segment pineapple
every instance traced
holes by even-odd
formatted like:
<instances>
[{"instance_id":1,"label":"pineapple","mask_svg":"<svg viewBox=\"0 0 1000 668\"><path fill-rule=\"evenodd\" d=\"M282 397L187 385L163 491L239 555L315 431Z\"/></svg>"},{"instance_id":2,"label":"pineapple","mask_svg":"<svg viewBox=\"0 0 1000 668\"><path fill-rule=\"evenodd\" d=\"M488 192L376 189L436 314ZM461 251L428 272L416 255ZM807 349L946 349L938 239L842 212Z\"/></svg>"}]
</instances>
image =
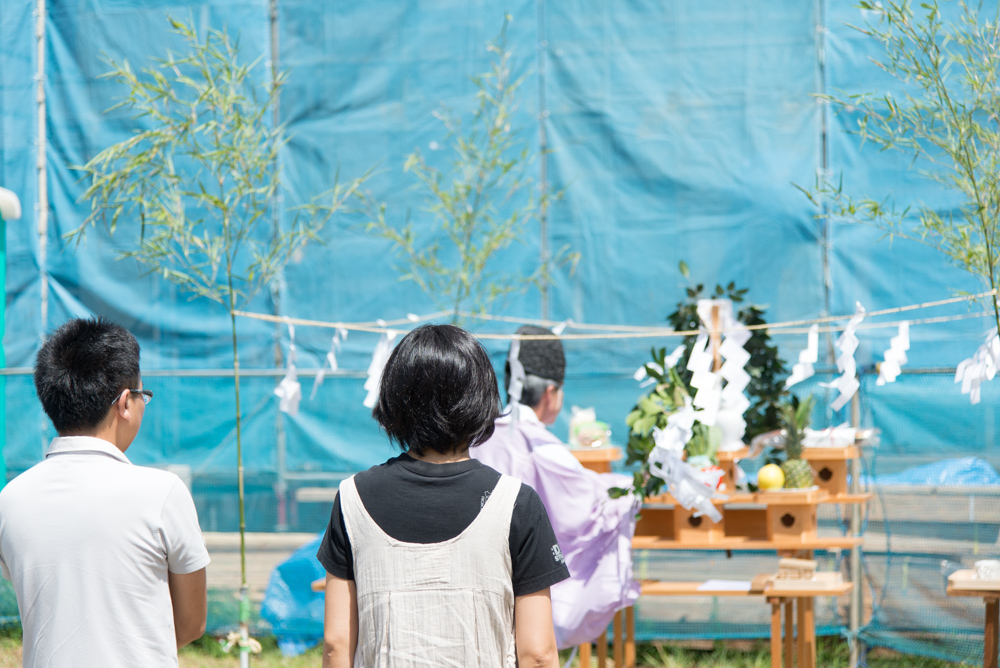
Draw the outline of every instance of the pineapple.
<instances>
[{"instance_id":1,"label":"pineapple","mask_svg":"<svg viewBox=\"0 0 1000 668\"><path fill-rule=\"evenodd\" d=\"M809 463L801 458L804 433L809 424L814 403L814 398L810 395L796 405L790 403L781 405L781 417L786 435L785 446L786 460L781 466L785 476L784 488L803 488L813 486L813 473Z\"/></svg>"}]
</instances>

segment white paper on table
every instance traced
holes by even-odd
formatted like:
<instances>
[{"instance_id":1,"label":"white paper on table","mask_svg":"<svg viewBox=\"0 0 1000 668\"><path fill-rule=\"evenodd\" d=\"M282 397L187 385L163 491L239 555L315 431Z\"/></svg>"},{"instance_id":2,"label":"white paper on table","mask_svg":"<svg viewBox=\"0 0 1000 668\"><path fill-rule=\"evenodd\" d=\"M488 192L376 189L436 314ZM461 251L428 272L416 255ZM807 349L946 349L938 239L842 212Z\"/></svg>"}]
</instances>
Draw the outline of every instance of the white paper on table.
<instances>
[{"instance_id":1,"label":"white paper on table","mask_svg":"<svg viewBox=\"0 0 1000 668\"><path fill-rule=\"evenodd\" d=\"M713 579L704 582L697 587L698 591L750 591L752 586L752 581L729 580Z\"/></svg>"},{"instance_id":2,"label":"white paper on table","mask_svg":"<svg viewBox=\"0 0 1000 668\"><path fill-rule=\"evenodd\" d=\"M857 429L844 425L819 430L805 429L803 437L803 447L843 447L855 444Z\"/></svg>"}]
</instances>

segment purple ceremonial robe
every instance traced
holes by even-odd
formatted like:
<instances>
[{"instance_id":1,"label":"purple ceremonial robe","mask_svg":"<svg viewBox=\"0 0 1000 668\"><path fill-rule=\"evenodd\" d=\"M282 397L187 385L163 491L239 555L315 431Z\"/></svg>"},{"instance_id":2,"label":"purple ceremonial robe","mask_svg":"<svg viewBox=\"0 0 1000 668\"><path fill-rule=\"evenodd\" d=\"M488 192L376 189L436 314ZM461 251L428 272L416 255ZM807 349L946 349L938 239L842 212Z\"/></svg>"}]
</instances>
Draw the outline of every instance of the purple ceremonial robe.
<instances>
[{"instance_id":1,"label":"purple ceremonial robe","mask_svg":"<svg viewBox=\"0 0 1000 668\"><path fill-rule=\"evenodd\" d=\"M631 477L618 474L599 474L584 468L561 442L545 428L530 408L520 406L518 420L512 429L509 416L499 419L493 436L485 443L470 450L471 456L500 472L518 478L538 493L548 513L571 577L551 587L554 623L559 648L565 648L595 640L607 629L616 611L633 604L639 595L639 584L633 580L631 547L637 509L633 496L612 500L607 493L608 488L631 485Z\"/></svg>"}]
</instances>

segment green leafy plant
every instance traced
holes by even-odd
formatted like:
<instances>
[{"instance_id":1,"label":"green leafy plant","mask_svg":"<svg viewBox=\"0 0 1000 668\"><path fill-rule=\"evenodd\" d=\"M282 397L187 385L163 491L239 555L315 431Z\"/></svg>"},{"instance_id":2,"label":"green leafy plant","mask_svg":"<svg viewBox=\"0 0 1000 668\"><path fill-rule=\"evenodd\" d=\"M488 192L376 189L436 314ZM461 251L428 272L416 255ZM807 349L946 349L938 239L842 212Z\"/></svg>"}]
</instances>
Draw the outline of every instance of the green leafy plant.
<instances>
[{"instance_id":1,"label":"green leafy plant","mask_svg":"<svg viewBox=\"0 0 1000 668\"><path fill-rule=\"evenodd\" d=\"M778 409L785 394L784 381L786 370L777 348L772 344L767 329L754 329L744 347L751 356L745 368L751 378L747 388L747 394L751 404L743 416L747 424L744 440L747 444L754 436L780 428L780 418ZM736 319L745 326L760 326L766 324L764 306L744 304L748 290L744 288L738 289L733 281L726 286L716 285L713 292L707 295L703 284L686 287L686 297L666 319L676 331L695 331L702 324L697 313L697 301L703 298L731 300L736 308ZM681 379L688 386L693 374L686 367L697 336L691 335L683 339L685 350L676 366Z\"/></svg>"},{"instance_id":2,"label":"green leafy plant","mask_svg":"<svg viewBox=\"0 0 1000 668\"><path fill-rule=\"evenodd\" d=\"M914 165L929 179L940 184L960 197L962 203L943 212L922 204L907 204L901 207L887 197L854 197L845 193L843 177L836 183L819 178L812 192L801 188L816 205L826 209L819 215L874 226L890 238L899 237L924 243L943 253L952 263L974 275L992 291L1000 288L1000 126L996 123L1000 98L1000 19L980 19L980 4L950 3L959 17L946 23L937 0L922 2L917 9L907 0L862 1L858 5L871 19L863 26L850 26L882 46L884 54L873 63L901 83L897 91L822 95L842 113L858 115L854 131L863 143L871 143L882 151L892 150L910 156ZM995 297L990 299L992 314L1000 328L1000 308Z\"/></svg>"},{"instance_id":3,"label":"green leafy plant","mask_svg":"<svg viewBox=\"0 0 1000 668\"><path fill-rule=\"evenodd\" d=\"M389 241L406 262L400 269L402 279L414 281L441 307L454 312L456 321L463 312L486 313L497 300L547 282L553 268L568 262L574 266L579 257L565 247L551 257L541 259L534 271L523 273L503 267L503 251L522 239L529 224L544 211L553 196L547 192L535 196L530 171L534 156L513 125L513 116L518 106L517 93L524 77L512 79L512 52L506 47L506 20L499 36L487 46L493 56L490 71L471 77L476 89L477 107L468 128L463 127L461 118L446 109L435 114L450 134L454 158L449 170L442 170L428 162L418 150L407 157L403 170L413 174L426 194L429 213L436 224L431 230L416 230L409 218L401 228L386 221L386 204L369 204L372 213L368 231Z\"/></svg>"},{"instance_id":4,"label":"green leafy plant","mask_svg":"<svg viewBox=\"0 0 1000 668\"><path fill-rule=\"evenodd\" d=\"M813 395L809 395L801 401L793 396L791 401L784 403L780 406L780 413L785 435L784 447L786 459L781 465L785 478L784 488L803 488L811 486L814 480L812 470L808 462L802 459L804 433L811 421L811 416L815 401Z\"/></svg>"},{"instance_id":5,"label":"green leafy plant","mask_svg":"<svg viewBox=\"0 0 1000 668\"><path fill-rule=\"evenodd\" d=\"M632 488L614 488L610 492L613 499L631 493L641 498L658 494L662 489L665 481L651 474L647 459L655 446L653 428L666 428L670 416L683 407L691 397L691 392L675 370L665 365L666 349L654 350L652 352L653 362L645 366L646 374L655 381L655 385L646 396L641 397L626 418L629 434L626 450L627 457L626 464L641 462L642 466L633 475ZM697 457L701 465L716 464L715 455L721 442L722 431L717 427L696 423L693 428L693 435L684 448L689 460Z\"/></svg>"},{"instance_id":6,"label":"green leafy plant","mask_svg":"<svg viewBox=\"0 0 1000 668\"><path fill-rule=\"evenodd\" d=\"M685 401L694 394L689 384L693 374L686 367L697 337L692 335L683 339L684 351L676 365L668 369L666 348L651 349L652 362L645 365L646 374L656 382L648 394L640 398L626 418L629 436L626 448L627 464L641 463L639 470L634 472L632 488L615 488L611 493L614 498L631 492L642 498L660 493L664 482L650 473L648 458L655 445L652 434L653 427L665 428L670 416L685 405ZM745 368L751 377L747 390L751 403L744 415L747 426L744 440L748 443L755 436L781 427L780 409L782 398L786 393L783 384L785 369L776 346L771 345L766 329L755 329L745 347L751 356ZM692 438L684 447L688 460L703 465L713 465L723 432L719 428L695 422ZM704 298L704 286L700 284L686 288L686 297L667 318L676 331L696 331L702 323L697 313L697 300ZM747 305L738 309L736 318L745 325L765 325L763 307ZM747 289L738 289L731 281L727 286L716 285L711 299L727 298L739 305L744 301ZM681 261L681 274L688 276L687 265Z\"/></svg>"},{"instance_id":7,"label":"green leafy plant","mask_svg":"<svg viewBox=\"0 0 1000 668\"><path fill-rule=\"evenodd\" d=\"M136 233L135 243L121 253L194 295L219 303L230 316L233 354L241 564L240 621L245 642L250 604L247 594L239 364L236 313L276 278L291 257L309 241L318 239L318 231L358 188L362 179L335 188L294 211L283 223L273 216L273 204L280 185L276 156L285 142L284 127L270 127L268 116L285 76L277 75L262 96L252 78L258 62L243 64L238 56L238 45L225 31L209 30L202 40L192 25L169 19L174 32L185 39L188 51L181 55L170 54L136 73L127 61L107 60L111 70L103 76L123 85L128 95L114 107L128 110L141 127L128 138L103 150L80 169L90 183L82 198L91 202L91 212L84 224L68 235L81 240L87 227L101 220L114 235L123 221Z\"/></svg>"}]
</instances>

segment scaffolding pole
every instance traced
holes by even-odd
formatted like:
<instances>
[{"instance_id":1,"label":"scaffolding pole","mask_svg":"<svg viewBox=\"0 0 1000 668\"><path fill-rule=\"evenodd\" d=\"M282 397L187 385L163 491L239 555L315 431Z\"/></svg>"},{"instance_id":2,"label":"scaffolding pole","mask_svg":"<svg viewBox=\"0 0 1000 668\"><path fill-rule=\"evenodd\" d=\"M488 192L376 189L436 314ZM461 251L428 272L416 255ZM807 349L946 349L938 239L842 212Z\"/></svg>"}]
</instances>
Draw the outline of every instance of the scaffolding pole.
<instances>
[{"instance_id":1,"label":"scaffolding pole","mask_svg":"<svg viewBox=\"0 0 1000 668\"><path fill-rule=\"evenodd\" d=\"M851 580L854 585L850 597L849 621L850 637L850 647L849 668L855 668L859 665L860 648L857 634L861 627L862 619L863 589L863 577L861 571L861 546L853 546L850 552L850 568ZM859 457L855 457L850 464L850 493L859 494L861 490L860 483L861 462ZM861 532L861 505L856 503L851 505L850 531L852 536L858 536ZM860 428L860 389L851 399L851 425L855 428Z\"/></svg>"}]
</instances>

